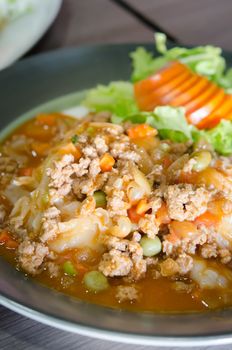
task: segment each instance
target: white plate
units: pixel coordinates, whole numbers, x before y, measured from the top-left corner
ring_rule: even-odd
[[[47,30],[54,20],[57,15],[61,5],[62,0],[38,0],[33,10],[7,25],[0,33],[0,70],[8,66],[14,62],[29,50],[43,35]]]

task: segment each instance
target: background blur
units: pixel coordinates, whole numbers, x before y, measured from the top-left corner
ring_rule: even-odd
[[[33,54],[57,48],[64,47],[77,46],[85,44],[100,43],[139,42],[143,41],[148,42],[153,40],[153,28],[162,29],[167,32],[176,39],[179,43],[188,44],[213,44],[218,45],[225,49],[232,50],[232,27],[231,23],[232,13],[232,0],[127,0],[123,1],[111,0],[64,0],[59,15],[48,32],[43,38],[29,54]],[[137,15],[143,18],[139,20],[133,12],[137,12]],[[125,6],[128,4],[132,7],[129,9]]]

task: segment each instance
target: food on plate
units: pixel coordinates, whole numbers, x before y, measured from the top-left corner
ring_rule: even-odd
[[[14,20],[20,17],[29,11],[33,9],[36,0],[0,0],[0,29],[2,29],[5,25]]]
[[[88,91],[82,103],[86,114],[81,118],[75,118],[73,109],[59,112],[42,113],[25,122],[3,140],[0,147],[0,254],[37,281],[70,295],[102,305],[140,311],[169,311],[173,312],[200,311],[232,306],[232,237],[231,233],[232,211],[232,123],[228,117],[232,108],[230,92],[230,71],[225,72],[225,65],[219,49],[211,47],[188,49],[180,48],[166,49],[164,36],[160,34],[157,41],[162,56],[156,58],[142,48],[138,48],[132,55],[133,63],[132,83],[124,81],[112,82],[106,86],[101,85]],[[198,124],[194,122],[191,115],[196,112],[203,116]],[[205,98],[210,89],[217,103]],[[172,105],[171,101],[178,99],[187,103]],[[204,105],[210,113],[206,116]]]

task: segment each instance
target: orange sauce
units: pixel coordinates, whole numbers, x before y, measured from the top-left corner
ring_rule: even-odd
[[[116,287],[119,285],[129,285],[120,278],[113,278],[109,279],[110,286],[107,290],[100,293],[89,292],[86,288],[82,281],[84,272],[96,268],[99,257],[96,253],[93,257],[91,263],[83,262],[82,267],[75,277],[71,277],[63,274],[59,277],[51,278],[46,270],[41,273],[31,278],[44,285],[76,298],[90,302],[110,307],[126,309],[134,311],[169,312],[185,312],[189,311],[196,312],[205,311],[212,308],[218,308],[230,305],[232,307],[232,286],[226,290],[200,290],[195,284],[191,291],[177,290],[175,279],[161,278],[155,279],[151,270],[148,272],[145,278],[136,283],[141,297],[135,302],[127,302],[119,303],[115,297]],[[34,118],[16,129],[13,134],[8,137],[9,141],[13,135],[24,135],[34,139],[37,142],[44,142],[49,143],[52,147],[56,133],[56,125],[42,125]],[[14,249],[6,249],[4,245],[0,245],[0,255],[8,261],[11,265],[17,266],[17,257]],[[45,157],[35,154],[32,148],[29,160],[29,167],[37,167]],[[69,117],[62,117],[70,128],[77,122]],[[0,197],[0,203],[7,203],[5,199]],[[193,282],[186,279],[184,280],[188,285]],[[75,250],[66,254],[77,254]],[[62,254],[60,258],[62,262]]]

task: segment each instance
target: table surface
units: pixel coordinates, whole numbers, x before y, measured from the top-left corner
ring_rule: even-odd
[[[47,33],[40,41],[27,55],[32,55],[59,48],[95,43],[146,42],[152,42],[153,33],[155,29],[164,31],[180,44],[213,44],[218,45],[228,50],[232,50],[232,28],[231,24],[232,0],[201,0],[196,1],[188,0],[130,0],[124,1],[118,0],[64,0],[59,15]],[[37,350],[41,349],[58,350],[65,349],[69,350],[76,349],[113,349],[136,350],[145,349],[145,346],[122,345],[124,344],[103,341],[89,338],[54,329],[21,316],[0,306],[0,350],[10,350],[14,348],[18,350]],[[230,349],[230,346],[220,346],[218,350]]]

